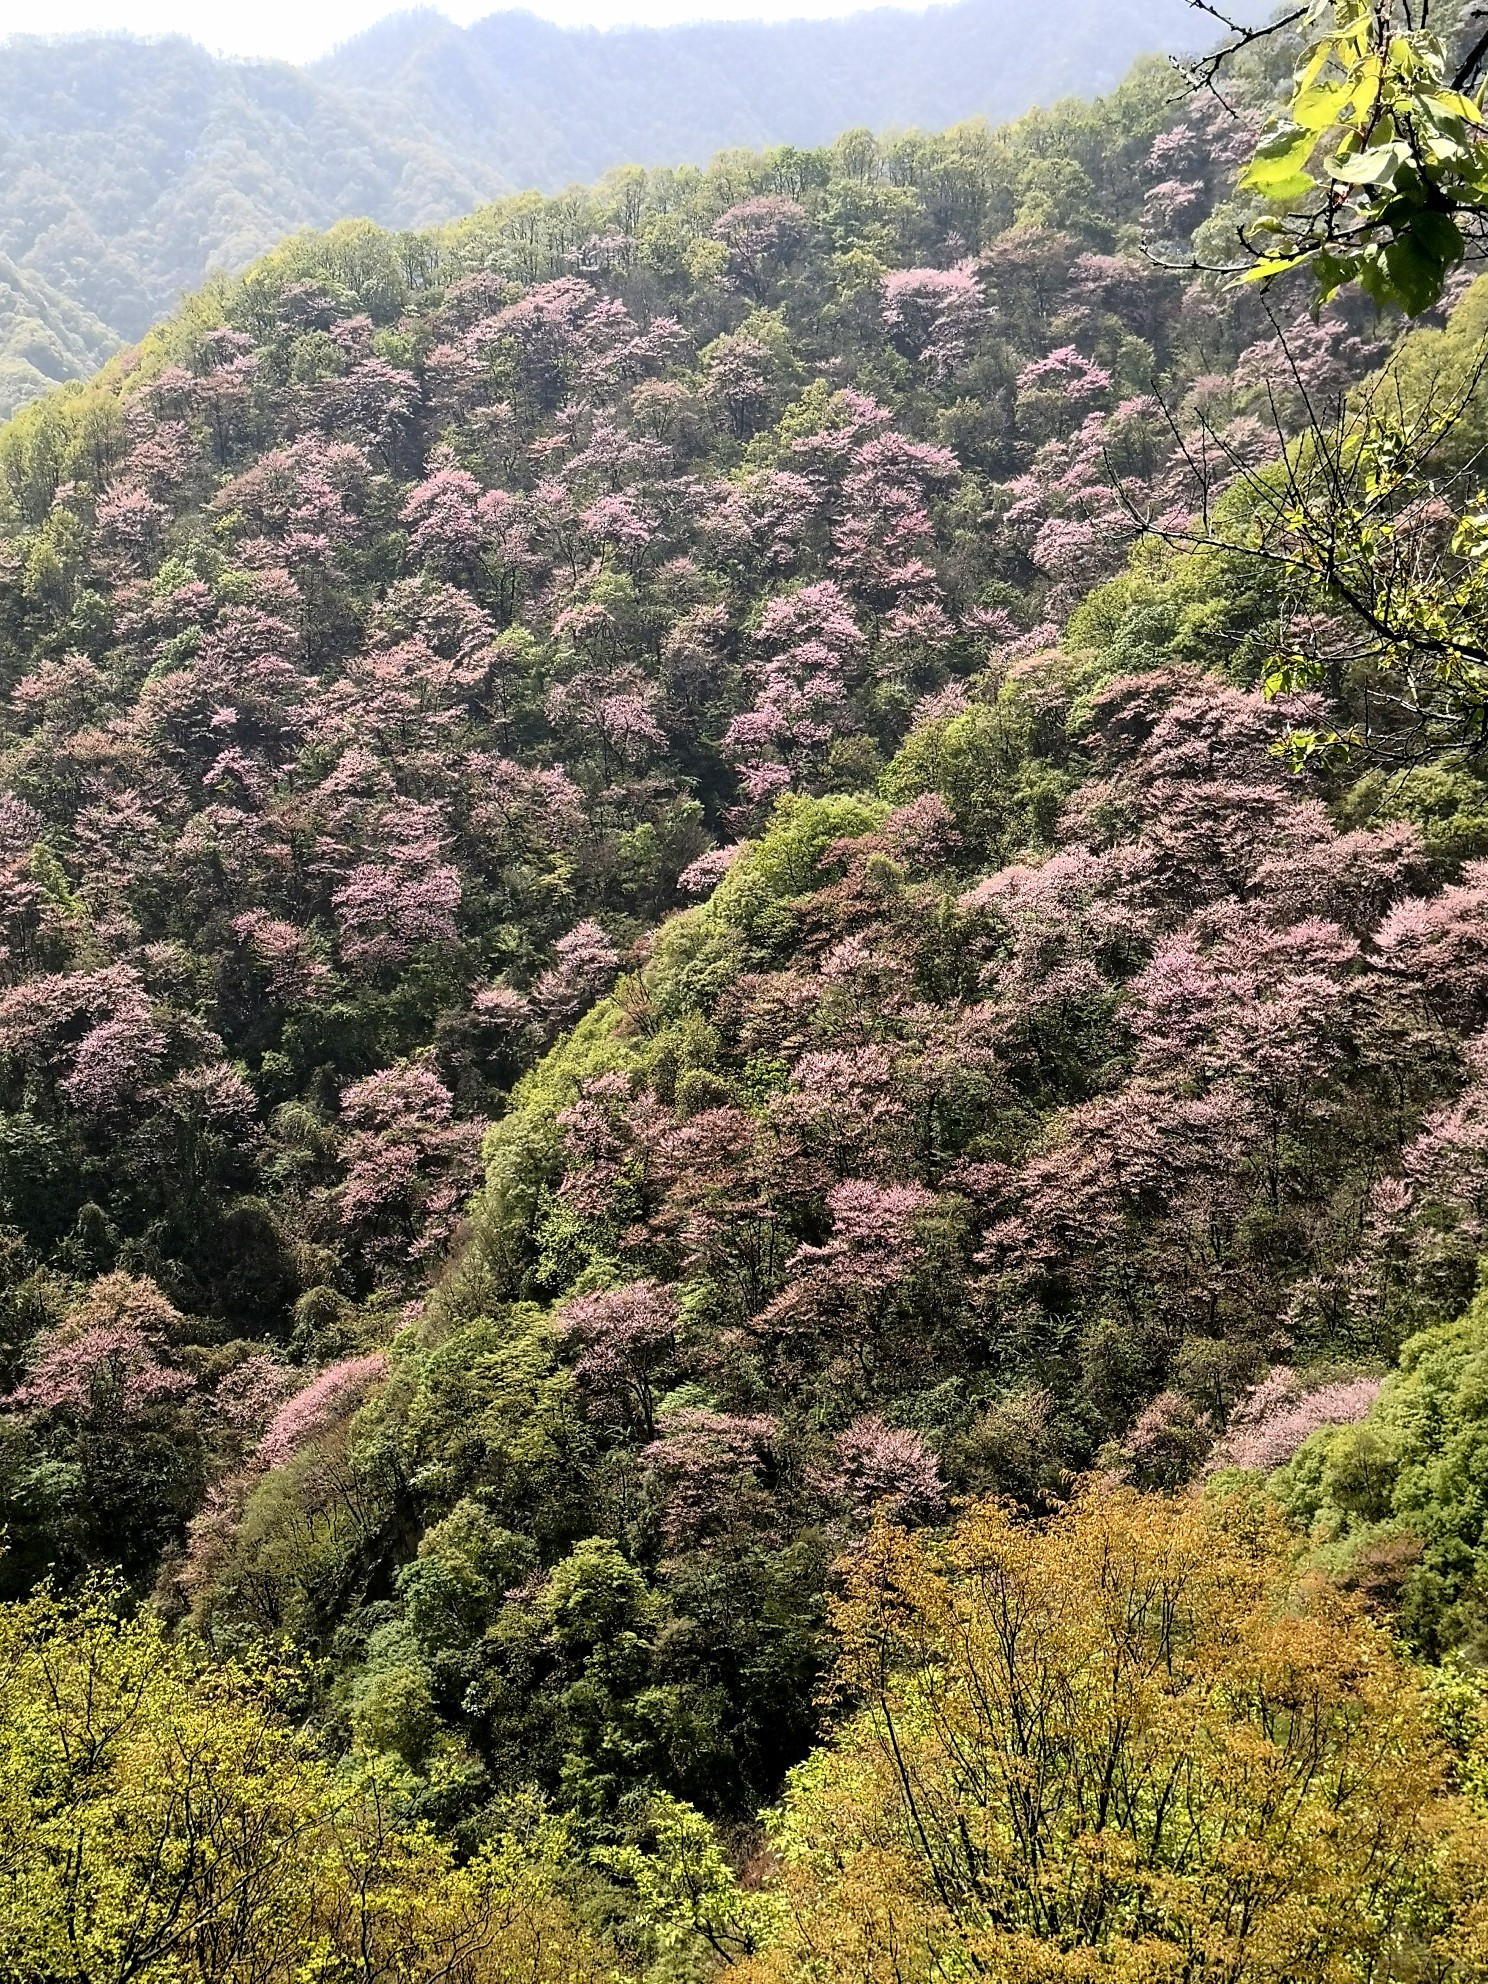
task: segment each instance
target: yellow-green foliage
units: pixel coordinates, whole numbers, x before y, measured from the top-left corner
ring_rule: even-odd
[[[1433,400],[1461,403],[1462,414],[1441,456],[1442,466],[1473,462],[1488,441],[1488,395],[1480,389],[1484,339],[1488,334],[1488,278],[1479,277],[1455,305],[1444,327],[1416,326],[1401,340],[1384,371],[1392,389],[1408,409],[1419,409]]]
[[[1028,1524],[996,1504],[973,1510],[946,1545],[881,1528],[849,1570],[838,1614],[845,1699],[860,1704],[832,1743],[794,1773],[784,1808],[771,1826],[784,1924],[772,1949],[743,1971],[749,1979],[916,1983],[973,1976],[1008,1984],[1165,1984],[1220,1975],[1237,1984],[1361,1984],[1386,1974],[1465,1980],[1483,1974],[1483,1822],[1472,1807],[1449,1796],[1448,1761],[1420,1686],[1358,1604],[1327,1588],[1299,1589],[1285,1531],[1256,1504],[1217,1504],[1089,1490],[1047,1525]]]
[[[1124,573],[1093,590],[1069,618],[1065,638],[1071,649],[1089,648],[1102,658],[1108,673],[1149,666],[1155,660],[1208,669],[1222,667],[1242,679],[1253,674],[1265,654],[1270,614],[1267,604],[1275,579],[1262,562],[1213,546],[1184,553],[1151,539],[1138,544]]]
[[[767,941],[788,934],[794,926],[788,905],[820,883],[820,861],[835,841],[871,832],[888,808],[870,798],[835,795],[817,798],[791,794],[778,801],[765,832],[726,873],[711,898],[710,913],[723,923],[738,926],[753,939]]]
[[[1488,851],[1488,786],[1472,760],[1446,758],[1396,771],[1371,768],[1347,792],[1339,811],[1350,825],[1378,825],[1391,820],[1408,820],[1417,827],[1429,856],[1445,864],[1478,858]]]
[[[927,721],[913,730],[883,775],[880,789],[898,805],[925,793],[937,793],[950,807],[970,859],[992,866],[1051,841],[1059,811],[1078,778],[1070,732],[1072,702],[1096,671],[1096,665],[1057,652],[1017,666],[990,694],[957,714]]]
[[[610,1962],[558,1898],[555,1875],[567,1843],[561,1827],[539,1820],[521,1841],[494,1835],[464,1864],[406,1813],[395,1770],[333,1767],[290,1724],[287,1678],[263,1666],[201,1664],[148,1614],[122,1619],[104,1590],[65,1604],[45,1594],[0,1612],[0,1975],[17,1983],[65,1979],[81,1984],[331,1984],[331,1980],[397,1978],[401,1984],[573,1984],[615,1976]]]
[[[1370,1415],[1357,1425],[1315,1431],[1272,1482],[1294,1520],[1307,1529],[1325,1562],[1357,1583],[1374,1583],[1399,1594],[1404,1629],[1428,1652],[1464,1645],[1479,1657],[1488,1646],[1488,1621],[1483,1594],[1488,1585],[1488,1294],[1482,1294],[1460,1319],[1409,1338]]]

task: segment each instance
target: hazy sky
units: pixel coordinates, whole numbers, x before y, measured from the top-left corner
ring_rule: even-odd
[[[248,55],[274,55],[297,61],[309,60],[391,12],[399,11],[398,0],[241,0],[218,0],[204,7],[199,0],[44,0],[0,0],[0,34],[122,29],[142,34],[182,32],[220,51]],[[529,10],[564,24],[610,26],[640,21],[656,25],[695,19],[781,18],[848,13],[875,0],[526,0]],[[438,11],[467,24],[518,0],[445,0]]]

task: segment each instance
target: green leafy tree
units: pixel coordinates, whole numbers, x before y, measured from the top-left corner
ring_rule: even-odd
[[[266,1665],[208,1664],[171,1639],[151,1615],[120,1616],[116,1593],[98,1587],[65,1604],[46,1593],[0,1613],[0,1975],[24,1984],[284,1984],[311,1976],[424,1983],[497,1984],[517,1976],[550,1984],[614,1976],[604,1952],[558,1899],[553,1871],[565,1845],[561,1829],[539,1820],[523,1840],[495,1836],[463,1864],[412,1819],[396,1773],[384,1765],[336,1771],[292,1725],[293,1678]]]
[[[1264,282],[1302,266],[1308,269],[1324,302],[1349,282],[1358,282],[1375,301],[1415,315],[1433,306],[1466,251],[1466,235],[1488,214],[1488,134],[1481,105],[1487,38],[1480,38],[1453,64],[1443,39],[1427,27],[1428,7],[1405,0],[1316,0],[1284,19],[1300,28],[1304,47],[1287,95],[1239,182],[1239,189],[1257,196],[1269,210],[1244,231],[1256,259],[1242,280]]]

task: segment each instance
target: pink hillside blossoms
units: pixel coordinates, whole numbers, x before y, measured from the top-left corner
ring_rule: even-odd
[[[265,1468],[283,1465],[303,1448],[360,1407],[370,1390],[388,1373],[387,1353],[378,1351],[333,1364],[283,1403],[271,1419],[254,1458]]]
[[[915,1430],[889,1427],[877,1414],[856,1419],[836,1440],[836,1466],[817,1483],[829,1499],[839,1505],[852,1522],[866,1526],[876,1514],[898,1523],[914,1523],[931,1519],[943,1509],[945,1492],[935,1456]]]
[[[666,1375],[674,1366],[679,1316],[674,1291],[646,1277],[621,1287],[570,1299],[558,1313],[557,1320],[582,1347],[575,1368],[578,1376],[598,1399],[639,1420],[649,1441],[656,1436],[655,1405]]]
[[[606,991],[619,970],[620,958],[603,929],[594,920],[584,920],[554,944],[555,964],[538,978],[532,992],[533,1005],[556,1025],[572,1020]]]
[[[744,843],[735,843],[707,850],[684,869],[678,879],[678,891],[684,895],[700,897],[708,895],[727,872],[747,849]]]
[[[183,1320],[153,1282],[116,1272],[100,1278],[66,1320],[37,1338],[25,1379],[2,1402],[7,1410],[32,1416],[56,1415],[77,1421],[106,1415],[130,1422],[192,1394],[196,1386],[190,1374],[169,1363],[168,1333]]]
[[[1210,1454],[1206,1474],[1228,1466],[1269,1472],[1285,1464],[1310,1435],[1322,1427],[1357,1423],[1365,1418],[1379,1395],[1381,1379],[1364,1376],[1329,1382],[1308,1391],[1292,1370],[1278,1366],[1254,1387],[1232,1415],[1229,1429]]]
[[[190,1375],[161,1364],[155,1348],[138,1330],[123,1322],[102,1324],[66,1340],[45,1342],[26,1380],[3,1402],[9,1409],[36,1414],[54,1413],[83,1418],[97,1411],[106,1397],[115,1399],[125,1418],[133,1418],[152,1407],[180,1397],[194,1389]]]
[[[986,303],[971,262],[965,260],[948,269],[920,268],[887,272],[881,286],[884,326],[897,346],[925,364],[934,379],[944,380],[965,362],[988,317]]]

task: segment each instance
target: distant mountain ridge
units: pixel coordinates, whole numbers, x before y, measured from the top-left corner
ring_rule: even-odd
[[[1137,55],[1200,40],[1187,0],[961,0],[915,13],[885,6],[839,19],[696,24],[674,28],[561,29],[527,12],[499,12],[463,30],[432,10],[392,15],[309,70],[317,79],[379,109],[390,103],[428,139],[501,176],[500,191],[588,180],[617,163],[698,163],[724,147],[825,143],[849,126],[940,128],[975,115],[999,122],[1064,94],[1097,94],[1115,85]]]
[[[528,13],[500,12],[464,30],[428,10],[391,16],[311,67],[218,58],[181,37],[144,41],[118,35],[8,39],[0,72],[0,414],[64,379],[87,374],[119,343],[132,340],[214,269],[237,269],[291,231],[357,215],[394,227],[426,227],[507,192],[557,189],[624,163],[699,163],[730,146],[820,145],[850,126],[935,128],[980,115],[996,122],[1063,95],[1107,90],[1140,54],[1202,39],[1187,0],[961,0],[917,14],[884,8],[839,19],[600,31],[560,29]]]

